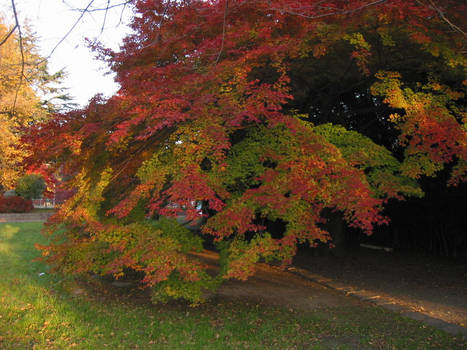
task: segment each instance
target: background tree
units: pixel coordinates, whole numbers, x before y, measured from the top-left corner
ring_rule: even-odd
[[[386,202],[423,194],[416,181],[422,177],[433,176],[450,164],[450,184],[455,185],[465,180],[467,152],[463,92],[465,85],[464,31],[452,21],[466,8],[461,2],[381,1],[259,1],[159,1],[135,0],[134,34],[127,37],[119,53],[96,47],[116,72],[121,91],[106,101],[97,96],[87,108],[60,115],[28,134],[35,151],[34,162],[53,161],[75,175],[68,185],[78,190],[47,226],[56,241],[42,248],[46,260],[63,271],[77,273],[91,271],[121,276],[128,268],[142,272],[146,285],[153,287],[155,301],[181,297],[196,302],[201,299],[203,290],[229,278],[247,279],[260,259],[290,262],[299,243],[313,244],[331,239],[323,226],[325,212],[338,212],[349,225],[370,234],[374,226],[388,221],[381,213]],[[207,236],[215,241],[221,254],[222,267],[219,276],[211,277],[193,253]],[[196,204],[202,201],[207,219],[199,237],[168,219],[184,209],[190,219],[199,217]]]
[[[37,53],[37,49],[35,45],[35,39],[29,32],[27,28],[23,29],[20,46],[18,33],[0,21],[0,77],[0,185],[5,189],[11,189],[22,172],[21,161],[28,153],[20,141],[21,129],[45,120],[54,108],[52,103],[44,103],[40,97],[49,93],[57,93],[60,89],[50,85],[58,82],[62,74],[61,72],[52,76],[47,73],[47,61]]]
[[[41,197],[46,187],[45,181],[43,177],[39,174],[29,174],[23,176],[19,178],[16,184],[15,190],[18,195],[26,199],[36,199]]]
[[[2,192],[10,188],[18,176],[18,163],[22,158],[23,153],[15,147],[18,145],[18,137],[11,131],[9,119],[4,114],[0,114],[0,191]]]

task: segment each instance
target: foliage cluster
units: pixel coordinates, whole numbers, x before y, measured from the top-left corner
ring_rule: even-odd
[[[0,196],[0,213],[25,213],[33,211],[33,205],[31,199],[26,199],[22,197],[16,196],[4,197]]]
[[[67,185],[77,191],[50,222],[47,230],[54,240],[50,245],[41,247],[45,260],[61,270],[77,273],[88,271],[119,276],[127,269],[142,271],[147,286],[155,286],[155,296],[184,298],[198,303],[203,287],[215,286],[219,280],[231,278],[246,279],[254,273],[255,263],[263,259],[290,263],[298,244],[330,240],[329,233],[322,228],[324,210],[340,212],[348,225],[370,234],[374,226],[389,222],[381,213],[387,200],[423,195],[416,180],[434,175],[448,164],[453,167],[449,183],[453,185],[466,180],[467,154],[465,115],[466,65],[463,30],[452,25],[466,9],[460,2],[443,0],[432,6],[420,1],[332,1],[252,0],[186,1],[134,0],[133,33],[126,38],[119,52],[96,47],[115,72],[122,89],[107,101],[98,96],[85,109],[57,115],[53,120],[31,131],[27,139],[34,147],[33,163],[49,163],[74,175]],[[209,278],[203,265],[189,252],[200,248],[200,238],[159,217],[176,217],[182,209],[190,220],[200,215],[195,204],[201,202],[206,220],[200,235],[217,243],[224,259],[219,277]],[[283,225],[281,233],[272,231],[271,226]]]
[[[27,174],[18,179],[16,184],[15,191],[18,195],[26,199],[33,199],[40,198],[46,188],[45,179],[39,174]]]
[[[19,42],[19,37],[16,31],[9,36],[8,34],[12,28],[6,25],[0,16],[0,39],[2,43],[0,47],[0,190],[10,190],[24,171],[21,164],[22,160],[31,154],[21,140],[22,129],[43,121],[47,119],[50,112],[54,110],[53,102],[49,101],[42,102],[41,98],[46,94],[56,94],[61,88],[53,87],[61,78],[62,72],[50,76],[47,70],[47,60],[39,55],[36,44],[37,40],[26,26],[22,31],[21,46]]]

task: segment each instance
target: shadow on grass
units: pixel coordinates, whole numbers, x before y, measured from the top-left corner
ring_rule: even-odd
[[[173,303],[166,305],[152,305],[147,293],[136,288],[119,288],[101,279],[89,278],[80,280],[49,273],[47,266],[39,262],[32,262],[40,253],[34,249],[34,243],[47,243],[39,233],[41,223],[22,223],[18,224],[0,224],[0,272],[0,349],[7,349],[95,349],[99,348],[126,349],[303,349],[428,348],[458,349],[465,345],[462,340],[424,326],[416,321],[410,321],[376,307],[357,309],[352,307],[323,309],[312,312],[290,311],[243,299],[214,298],[200,307],[192,308],[182,303]]]

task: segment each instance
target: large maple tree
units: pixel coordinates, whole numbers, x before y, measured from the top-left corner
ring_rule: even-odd
[[[108,101],[96,96],[85,109],[62,114],[30,132],[35,155],[31,162],[54,164],[73,176],[67,185],[77,191],[48,224],[51,245],[40,247],[47,262],[68,273],[92,272],[120,276],[129,269],[142,272],[144,284],[153,287],[155,301],[181,297],[198,303],[205,290],[228,278],[245,279],[253,274],[255,264],[262,259],[290,263],[298,243],[328,241],[331,235],[323,229],[323,211],[338,211],[347,223],[370,234],[374,226],[389,221],[380,213],[387,200],[423,195],[416,181],[422,176],[433,176],[447,164],[452,167],[450,185],[465,181],[467,152],[464,97],[466,85],[465,32],[459,25],[466,6],[460,1],[380,1],[252,0],[186,1],[134,0],[135,15],[132,24],[134,34],[127,36],[119,52],[95,47],[116,73],[122,89]],[[222,267],[218,276],[209,275],[193,251],[201,249],[204,239],[213,239],[221,254]],[[193,233],[173,219],[183,209],[189,219],[200,219],[199,202],[206,220],[199,233]],[[267,232],[273,223],[282,223],[282,233]]]

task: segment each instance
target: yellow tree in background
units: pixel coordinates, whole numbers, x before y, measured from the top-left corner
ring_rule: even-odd
[[[20,140],[21,129],[42,120],[46,119],[52,107],[41,102],[40,95],[51,91],[50,84],[60,78],[60,74],[52,76],[47,73],[47,61],[38,54],[34,37],[27,32],[22,32],[21,43],[16,31],[10,34],[11,28],[4,24],[0,17],[0,189],[5,190],[11,188],[23,171],[20,163],[27,154]]]

